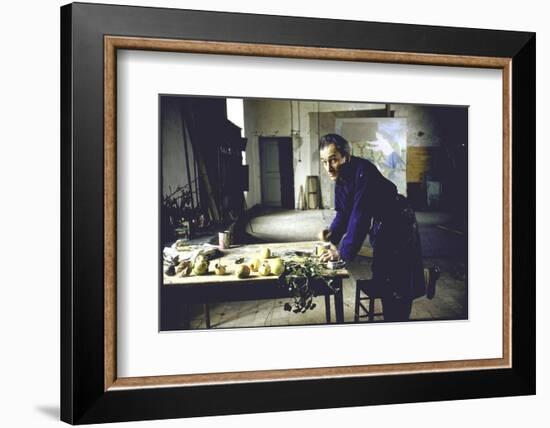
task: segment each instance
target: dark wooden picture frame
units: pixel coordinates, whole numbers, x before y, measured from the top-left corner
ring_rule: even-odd
[[[535,394],[535,37],[533,33],[271,16],[76,3],[61,8],[61,404],[61,420],[75,424],[351,406]],[[501,69],[503,74],[503,279],[503,355],[501,359],[373,366],[341,367],[139,378],[117,378],[116,367],[116,49],[124,49],[297,58],[476,67]]]

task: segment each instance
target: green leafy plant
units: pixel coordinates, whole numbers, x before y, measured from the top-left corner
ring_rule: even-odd
[[[304,313],[308,310],[313,310],[316,306],[312,299],[316,296],[315,286],[322,284],[330,288],[334,291],[333,282],[335,276],[333,272],[327,272],[319,262],[317,258],[307,257],[308,258],[288,261],[285,264],[285,271],[279,277],[279,286],[286,288],[293,300],[284,304],[284,310],[296,313]]]

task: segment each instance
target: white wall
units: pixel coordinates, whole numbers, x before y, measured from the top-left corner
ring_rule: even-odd
[[[59,36],[59,6],[66,2],[55,0],[8,2],[2,8],[0,31],[3,41],[3,57],[10,65],[1,68],[0,90],[2,94],[0,139],[2,143],[0,161],[3,202],[0,226],[3,293],[1,316],[3,351],[0,360],[4,404],[2,408],[2,425],[12,427],[58,427],[59,385]],[[534,396],[305,411],[130,423],[124,423],[123,427],[233,427],[334,426],[339,427],[356,425],[459,428],[488,425],[509,428],[527,425],[543,426],[547,423],[550,398],[550,369],[547,363],[550,357],[550,312],[544,307],[550,298],[548,269],[540,268],[549,259],[550,209],[548,188],[542,184],[550,182],[550,169],[544,166],[550,156],[550,131],[544,120],[550,113],[546,98],[550,93],[549,74],[550,31],[545,2],[530,0],[514,2],[468,0],[442,5],[440,1],[418,1],[394,0],[389,8],[385,2],[364,3],[348,0],[333,2],[300,2],[293,0],[262,2],[211,0],[102,0],[100,2],[187,8],[423,24],[537,31],[538,120],[537,173],[538,178],[537,225],[537,283],[538,396]],[[28,101],[33,101],[33,115],[28,110]],[[24,280],[30,276],[37,277],[36,281]]]

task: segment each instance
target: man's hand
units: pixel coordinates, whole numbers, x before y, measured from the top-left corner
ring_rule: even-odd
[[[318,239],[322,241],[326,242],[330,239],[331,233],[329,229],[325,229],[321,231],[320,231],[318,235]]]
[[[338,250],[335,248],[331,247],[331,248],[326,250],[319,258],[320,262],[336,261],[340,258]]]

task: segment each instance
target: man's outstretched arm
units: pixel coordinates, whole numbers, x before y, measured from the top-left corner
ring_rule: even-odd
[[[366,176],[360,176],[355,191],[353,203],[346,229],[345,234],[340,244],[339,251],[340,257],[345,261],[352,261],[360,250],[363,243],[370,228],[372,217],[372,210],[370,205],[369,196],[367,191],[368,185]]]

